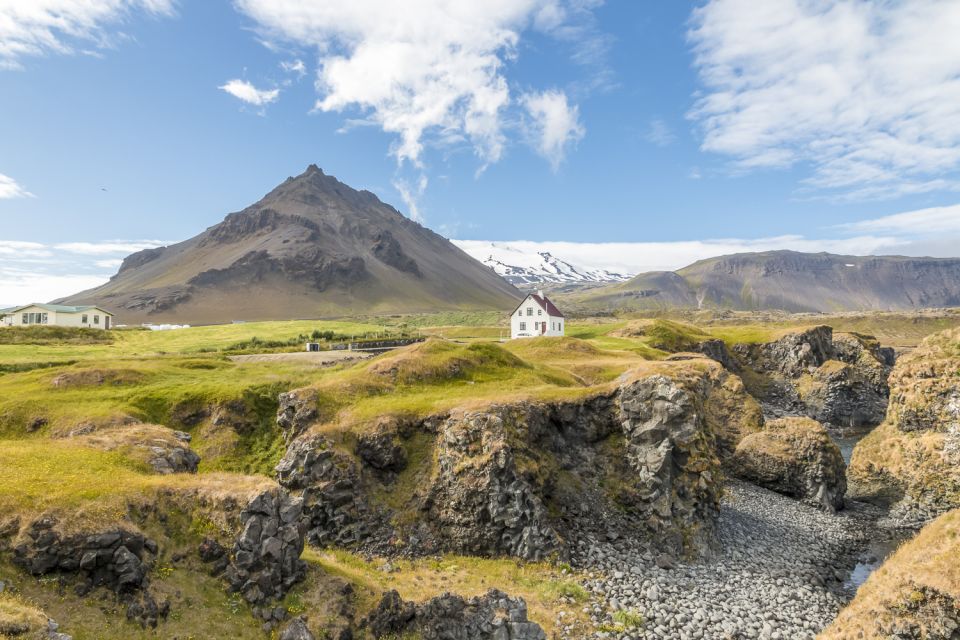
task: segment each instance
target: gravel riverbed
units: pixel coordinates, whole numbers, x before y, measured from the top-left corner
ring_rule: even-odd
[[[835,616],[852,595],[843,587],[880,514],[870,506],[853,503],[837,514],[829,514],[746,482],[728,481],[717,529],[718,548],[706,559],[690,564],[670,560],[644,548],[629,537],[583,535],[577,542],[574,563],[589,576],[584,586],[596,596],[586,610],[600,629],[593,637],[628,639],[717,639],[754,638],[766,640],[814,638]],[[644,620],[639,626],[629,626],[634,617],[626,614],[639,614]],[[625,613],[614,617],[614,612],[623,609]]]

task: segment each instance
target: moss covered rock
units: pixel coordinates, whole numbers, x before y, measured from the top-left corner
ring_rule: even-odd
[[[846,488],[845,465],[840,451],[821,424],[807,418],[784,418],[768,422],[763,431],[745,437],[737,447],[733,460],[733,469],[737,476],[777,492],[792,496],[830,511],[843,509]]]

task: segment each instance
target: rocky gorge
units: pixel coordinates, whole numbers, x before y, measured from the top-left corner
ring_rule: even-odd
[[[944,333],[898,361],[874,339],[818,326],[785,333],[767,342],[687,341],[659,360],[642,360],[596,384],[575,384],[551,394],[509,394],[449,403],[439,409],[355,413],[348,394],[386,398],[415,384],[472,386],[471,373],[493,363],[523,372],[526,362],[495,346],[461,347],[431,339],[350,369],[356,377],[279,392],[275,413],[274,481],[261,477],[242,486],[190,484],[214,448],[207,434],[234,431],[244,438],[263,430],[245,403],[232,400],[198,408],[193,402],[172,412],[187,431],[129,420],[57,432],[57,441],[128,458],[153,477],[176,481],[149,500],[130,500],[122,527],[81,527],[49,515],[16,521],[0,519],[0,546],[20,569],[86,598],[109,593],[138,627],[162,629],[190,601],[162,584],[167,572],[190,568],[255,616],[262,631],[288,639],[386,637],[527,639],[557,638],[812,638],[829,626],[855,593],[848,578],[873,538],[905,526],[917,527],[957,506],[952,463],[956,414],[957,335]],[[356,568],[337,553],[379,562],[387,576],[401,563],[444,557],[511,559],[518,567],[549,564],[579,582],[583,595],[554,596],[556,618],[529,617],[526,601],[494,582],[466,593],[412,598],[386,588],[376,601],[358,605]],[[960,625],[931,627],[927,620],[955,616],[957,597],[951,586],[933,579],[905,584],[906,594],[884,600],[885,625],[905,638],[949,638]],[[849,470],[832,436],[845,427],[869,428],[882,423],[857,446]],[[601,358],[586,345],[568,340],[549,348]],[[897,626],[898,603],[912,608],[913,626]],[[890,455],[890,433],[912,454],[907,460]],[[309,607],[297,604],[307,591],[321,593]],[[869,580],[873,594],[884,574],[879,570]]]

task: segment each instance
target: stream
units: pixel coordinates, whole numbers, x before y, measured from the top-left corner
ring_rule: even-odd
[[[857,562],[842,587],[852,595],[883,562],[903,543],[914,535],[915,531],[910,530],[877,528],[867,547],[860,554]],[[849,465],[854,447],[870,430],[845,430],[839,433],[831,432],[831,437],[839,447],[845,463]]]

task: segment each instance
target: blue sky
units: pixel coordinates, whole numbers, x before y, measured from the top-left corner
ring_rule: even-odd
[[[356,188],[366,188],[446,236],[462,240],[543,242],[577,262],[634,271],[677,266],[712,253],[777,247],[869,253],[956,254],[960,243],[960,44],[960,3],[921,0],[881,3],[853,0],[710,0],[705,2],[562,0],[437,0],[332,2],[328,0],[104,0],[98,4],[67,0],[0,0],[0,101],[0,303],[19,303],[24,295],[60,296],[109,276],[122,255],[142,246],[185,239],[258,199],[277,183],[314,163]]]

